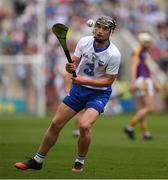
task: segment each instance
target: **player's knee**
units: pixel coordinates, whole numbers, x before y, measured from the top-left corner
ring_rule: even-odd
[[[149,106],[148,109],[148,113],[150,113],[154,112],[154,106]]]
[[[81,133],[84,132],[85,133],[90,131],[91,125],[87,123],[80,123],[79,125]]]

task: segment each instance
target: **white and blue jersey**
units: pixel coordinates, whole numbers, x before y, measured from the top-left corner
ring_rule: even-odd
[[[88,36],[83,38],[78,42],[78,43],[75,50],[74,55],[80,58],[80,62],[78,67],[76,71],[77,75],[80,75],[86,77],[84,78],[93,79],[98,78],[106,74],[113,75],[117,75],[118,73],[120,62],[120,53],[116,46],[113,43],[109,41],[109,42],[106,48],[101,49],[97,49],[95,43],[94,37],[92,36]],[[69,95],[64,98],[63,102],[77,112],[81,111],[80,110],[88,108],[92,108],[96,109],[99,113],[103,112],[104,108],[110,97],[111,93],[111,86],[99,87],[84,85],[72,85]]]
[[[87,77],[85,78],[93,79],[98,78],[106,74],[113,75],[119,74],[118,73],[120,62],[120,53],[116,46],[111,42],[109,40],[109,43],[107,47],[103,49],[96,49],[95,45],[95,41],[93,36],[88,36],[83,38],[82,38],[78,43],[74,53],[74,55],[80,58],[80,62],[78,67],[76,71],[79,75]],[[95,89],[103,89],[103,90],[107,89],[107,87],[103,87],[87,86],[87,87]],[[87,85],[82,85],[85,86]]]

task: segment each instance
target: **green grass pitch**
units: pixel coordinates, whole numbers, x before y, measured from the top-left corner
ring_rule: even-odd
[[[85,162],[85,168],[83,172],[75,174],[70,171],[76,154],[77,140],[72,137],[72,131],[74,124],[72,120],[67,124],[61,133],[57,144],[49,152],[47,156],[42,171],[37,171],[31,170],[25,171],[21,171],[15,168],[14,167],[14,163],[25,159],[25,156],[33,156],[37,149],[42,137],[52,118],[51,115],[41,119],[33,117],[23,116],[8,116],[0,115],[0,178],[3,179],[103,179],[119,179],[143,179],[141,178],[150,179],[159,179],[161,178],[168,179],[168,113],[155,113],[148,116],[148,122],[153,135],[154,139],[150,141],[143,141],[141,131],[139,126],[136,127],[136,140],[132,141],[127,138],[123,132],[123,128],[132,116],[132,114],[125,114],[106,117],[102,115],[94,125],[93,128],[93,137],[90,149]]]

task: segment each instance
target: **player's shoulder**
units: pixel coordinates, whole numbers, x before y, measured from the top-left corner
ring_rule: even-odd
[[[86,37],[82,37],[79,41],[79,43],[84,43],[84,44],[89,42],[90,41],[94,41],[94,37],[92,36],[84,36]]]
[[[133,51],[132,55],[134,56],[138,55],[137,56],[139,55],[141,51],[141,47],[139,46],[140,47],[136,47]]]
[[[110,56],[121,57],[121,54],[119,50],[115,44],[111,42],[110,43],[110,47],[109,45],[108,51]]]

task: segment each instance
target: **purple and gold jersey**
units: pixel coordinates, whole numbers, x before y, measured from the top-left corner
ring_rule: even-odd
[[[145,51],[141,48],[137,48],[134,52],[132,58],[133,61],[138,61],[137,74],[136,76],[137,78],[141,76],[142,77],[150,77],[150,71],[148,67],[147,57],[145,56],[147,56],[146,51]]]

